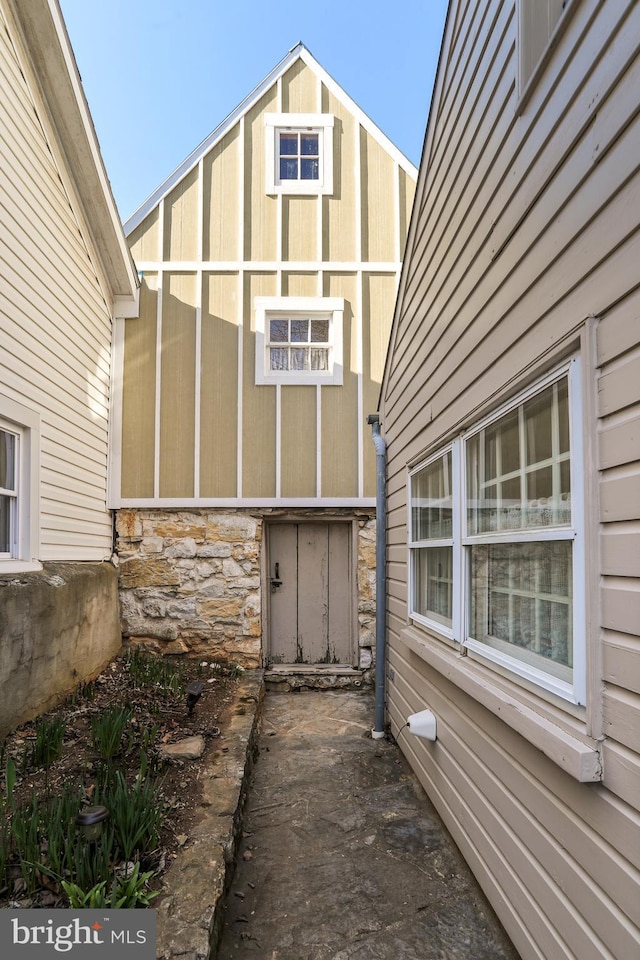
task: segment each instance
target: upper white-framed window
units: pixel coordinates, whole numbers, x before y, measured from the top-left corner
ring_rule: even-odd
[[[0,572],[16,572],[42,569],[39,560],[39,478],[40,418],[37,413],[8,398],[0,396]]]
[[[569,702],[584,705],[586,696],[585,590],[582,425],[580,366],[575,358],[473,426],[453,442],[409,472],[409,618],[449,640],[460,643],[462,652],[505,670]]]
[[[278,114],[265,114],[265,147],[266,193],[271,194],[333,194],[333,136],[334,116],[329,114]]]
[[[518,0],[518,38],[519,90],[521,98],[534,82],[547,59],[549,53],[555,44],[576,4],[575,0]]]
[[[255,382],[261,384],[341,385],[343,381],[343,330],[344,298],[274,297],[257,297],[255,301],[256,355]]]

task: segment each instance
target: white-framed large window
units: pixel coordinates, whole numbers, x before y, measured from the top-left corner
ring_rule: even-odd
[[[0,396],[0,572],[15,572],[40,569],[39,555],[39,451],[40,419],[37,413],[8,398]]]
[[[410,619],[460,644],[462,652],[509,671],[564,699],[581,704],[585,702],[584,554],[580,370],[575,358],[467,430],[452,443],[413,468],[409,474]]]
[[[256,384],[273,384],[340,385],[343,381],[343,326],[344,298],[270,297],[256,297],[255,304],[256,343]]]
[[[266,193],[271,194],[331,194],[333,190],[333,135],[334,117],[329,114],[273,114],[265,114],[265,161]]]

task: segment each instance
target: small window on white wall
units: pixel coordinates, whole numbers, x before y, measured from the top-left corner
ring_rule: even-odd
[[[265,158],[266,178],[266,192],[270,194],[331,194],[333,190],[333,116],[328,114],[267,114],[265,118],[266,130],[266,154]]]
[[[37,413],[12,400],[0,396],[0,573],[41,569],[38,559],[39,547],[39,446],[40,420]]]
[[[323,384],[338,385],[342,383],[342,338],[344,303],[343,298],[258,297],[256,301],[256,384],[299,384],[316,385]]]

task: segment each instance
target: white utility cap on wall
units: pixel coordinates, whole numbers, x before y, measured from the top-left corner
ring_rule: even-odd
[[[431,710],[426,709],[408,717],[407,724],[408,724],[410,733],[435,742],[437,735],[437,723],[435,714]]]

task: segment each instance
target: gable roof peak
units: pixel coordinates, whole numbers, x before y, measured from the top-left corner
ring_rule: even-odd
[[[213,148],[229,130],[286,72],[297,59],[302,59],[305,64],[316,73],[328,90],[341,101],[362,126],[370,132],[404,170],[408,172],[413,178],[417,178],[417,169],[327,72],[300,40],[276,66],[212,132],[187,157],[158,187],[124,223],[124,231],[127,236],[135,229],[180,180],[196,166],[201,158]]]

